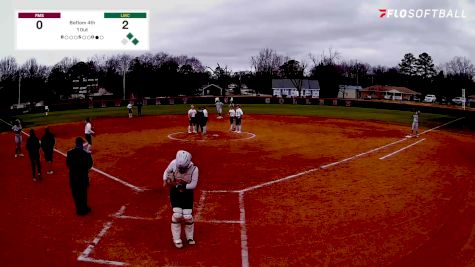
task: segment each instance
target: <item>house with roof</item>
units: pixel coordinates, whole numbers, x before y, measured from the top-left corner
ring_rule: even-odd
[[[207,95],[218,96],[222,96],[223,94],[223,88],[217,85],[213,84],[209,84],[200,89],[203,96]]]
[[[301,96],[304,97],[319,98],[320,87],[319,86],[318,80],[299,79],[295,79],[293,83],[291,79],[272,79],[272,86],[273,96],[278,97],[299,97],[299,92],[296,86],[296,82],[301,85]]]
[[[411,100],[415,96],[421,95],[421,93],[417,92],[405,87],[390,86],[374,85],[365,88],[360,91],[360,98],[367,99],[376,99],[399,100]]]

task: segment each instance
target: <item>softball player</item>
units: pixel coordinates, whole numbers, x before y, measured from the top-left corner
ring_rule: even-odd
[[[128,112],[128,117],[131,118],[132,118],[133,114],[133,107],[131,103],[130,102],[127,106]]]
[[[207,133],[207,128],[208,116],[208,112],[205,106],[204,105],[202,109],[203,113],[203,117],[204,115],[203,120],[202,129],[202,133],[205,134]]]
[[[236,112],[234,106],[231,105],[229,111],[230,122],[230,126],[229,131],[235,131],[236,128],[235,119]]]
[[[15,122],[15,125],[13,125],[12,129],[15,135],[15,146],[16,144],[15,158],[17,158],[19,156],[23,157],[24,155],[21,150],[22,142],[22,128],[21,123],[19,119],[18,118]]]
[[[188,127],[188,133],[196,133],[196,128],[195,130],[196,122],[196,115],[197,111],[195,110],[194,105],[191,105],[191,107],[188,111],[189,126]]]
[[[85,138],[88,143],[92,146],[92,135],[96,133],[92,130],[92,125],[90,119],[91,118],[86,118],[85,123]]]
[[[186,239],[189,245],[193,245],[196,244],[194,237],[194,223],[192,213],[193,206],[194,190],[197,186],[199,173],[197,165],[196,167],[191,160],[193,156],[188,152],[183,150],[179,150],[176,155],[176,158],[170,162],[163,174],[163,185],[169,187],[170,202],[173,212],[171,220],[171,230],[173,242],[177,248],[183,248],[183,243],[181,239],[181,225],[183,221],[185,225],[185,233]]]
[[[419,120],[419,113],[421,112],[417,111],[413,114],[412,131],[412,135],[416,137],[418,137],[419,133],[418,135],[419,130],[418,132]]]
[[[222,119],[222,108],[224,104],[221,101],[217,100],[219,101],[215,103],[217,112],[218,114],[217,118],[220,119]]]
[[[241,105],[237,105],[236,112],[235,110],[236,124],[236,131],[237,133],[241,133],[242,127],[242,122],[243,112],[240,106]]]

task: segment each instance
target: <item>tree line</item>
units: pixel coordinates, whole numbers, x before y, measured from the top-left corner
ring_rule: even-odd
[[[474,94],[475,85],[474,80],[475,68],[469,59],[462,57],[455,57],[447,63],[435,66],[429,53],[422,53],[417,57],[410,53],[405,54],[397,66],[389,67],[379,65],[375,66],[354,59],[346,60],[336,51],[329,49],[319,55],[309,54],[307,58],[298,60],[285,56],[270,48],[265,48],[250,58],[250,71],[233,71],[227,66],[222,66],[218,63],[213,67],[205,66],[198,58],[184,55],[176,56],[161,52],[154,54],[148,53],[135,57],[125,54],[109,56],[96,56],[85,61],[81,61],[67,56],[53,66],[40,65],[33,57],[20,66],[14,57],[7,57],[0,60],[0,102],[3,106],[17,103],[20,89],[21,102],[36,102],[57,103],[70,98],[74,93],[74,82],[83,79],[97,79],[97,87],[112,93],[117,98],[170,96],[198,94],[201,87],[208,84],[215,84],[225,89],[230,84],[235,84],[234,93],[239,94],[243,84],[254,90],[258,94],[272,94],[271,81],[276,78],[290,79],[296,88],[300,91],[303,79],[317,79],[320,85],[320,98],[336,97],[341,84],[362,86],[379,85],[403,86],[424,94],[432,94],[449,97],[460,96],[462,87],[467,90],[467,95]]]

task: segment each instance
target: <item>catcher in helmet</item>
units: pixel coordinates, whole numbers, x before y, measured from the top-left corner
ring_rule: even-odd
[[[192,214],[194,189],[197,187],[199,173],[197,165],[196,167],[191,160],[193,156],[188,152],[183,150],[179,150],[176,155],[176,158],[170,162],[163,175],[163,185],[169,187],[171,207],[173,211],[171,223],[171,231],[174,245],[178,248],[183,248],[183,243],[181,237],[181,227],[183,222],[185,225],[185,234],[188,245],[195,245],[194,234],[194,223]]]

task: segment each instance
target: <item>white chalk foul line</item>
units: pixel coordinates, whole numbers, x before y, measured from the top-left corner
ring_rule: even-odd
[[[422,139],[416,142],[402,148],[398,150],[384,156],[379,158],[381,160],[383,160],[396,154],[417,144],[423,142],[425,139],[426,138]]]
[[[338,165],[348,161],[350,161],[363,156],[377,151],[404,141],[408,139],[409,138],[404,138],[399,140],[383,146],[370,150],[342,160],[328,164],[315,168],[295,174],[278,179],[253,186],[240,190],[240,192],[245,192],[272,185],[278,183],[295,178],[302,176],[306,174],[311,173],[317,171],[321,169],[326,169],[330,167]]]
[[[127,263],[123,262],[115,261],[105,260],[90,258],[84,258],[80,256],[79,258],[78,256],[78,261],[94,263],[99,264],[107,265],[120,266],[124,266],[128,265]]]
[[[408,136],[404,138],[396,141],[376,148],[339,161],[328,164],[302,172],[282,178],[257,185],[246,188],[238,191],[239,192],[245,192],[257,189],[263,187],[268,186],[301,176],[321,169],[325,169],[350,161],[369,154],[399,143],[409,139]],[[432,128],[421,133],[424,134],[434,130],[452,123],[465,118],[463,117],[460,118],[456,119],[439,126]]]
[[[240,220],[241,230],[241,253],[242,267],[249,267],[249,259],[248,246],[247,241],[248,241],[246,225],[245,211],[244,196],[244,192],[240,192],[239,195]]]
[[[99,233],[83,252],[79,255],[77,259],[78,261],[91,262],[99,264],[113,265],[118,266],[123,266],[128,264],[124,262],[106,260],[90,258],[89,256],[97,245],[98,245],[100,241],[106,234],[113,224],[113,221],[108,221],[110,222],[105,223],[103,228]],[[124,204],[114,215],[115,216],[121,216],[124,212],[126,208]]]
[[[126,186],[132,189],[137,192],[141,192],[145,191],[145,189],[135,186],[127,182],[120,179],[94,167],[90,170],[92,170],[109,178]]]
[[[441,125],[430,129],[423,132],[420,134],[424,134],[432,131],[447,125],[460,120],[464,119],[466,117],[462,117],[454,120]]]

